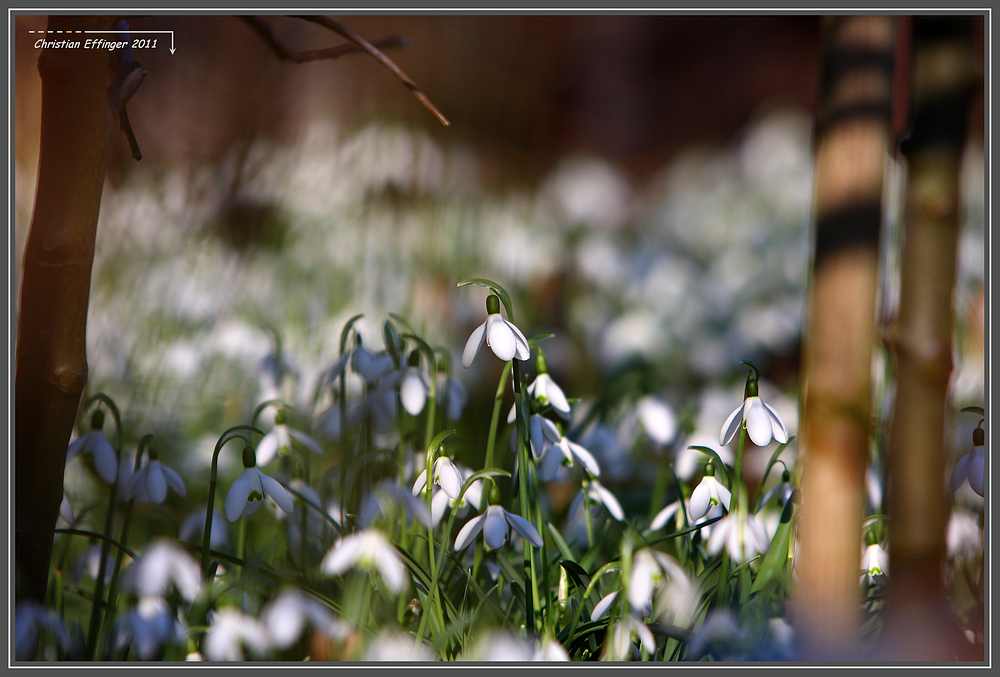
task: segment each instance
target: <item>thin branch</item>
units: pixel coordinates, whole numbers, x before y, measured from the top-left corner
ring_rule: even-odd
[[[450,122],[438,109],[429,98],[405,72],[373,44],[337,20],[325,16],[311,15],[301,15],[293,17],[309,22],[315,23],[339,35],[360,48],[377,60],[391,72],[406,86],[422,105],[426,108],[445,126],[449,126]]]
[[[333,60],[347,55],[365,53],[364,48],[354,43],[313,50],[294,51],[286,47],[277,37],[268,24],[258,17],[242,15],[241,19],[252,29],[280,60],[293,62],[298,64],[323,60]],[[405,46],[405,42],[400,36],[390,36],[371,42],[380,49],[386,49],[399,48]]]

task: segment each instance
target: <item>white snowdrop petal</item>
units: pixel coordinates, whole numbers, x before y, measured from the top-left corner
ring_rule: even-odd
[[[677,424],[675,415],[667,405],[655,397],[644,397],[637,404],[637,415],[647,434],[657,444],[664,445],[670,442],[676,434]]]
[[[67,463],[80,453],[86,451],[86,447],[92,433],[90,432],[75,438],[69,445],[67,449],[66,458]]]
[[[258,471],[261,484],[266,494],[273,499],[284,512],[288,514],[292,513],[294,506],[293,495],[275,479],[265,474]]]
[[[289,429],[289,436],[297,442],[312,452],[318,455],[322,455],[323,451],[319,443],[310,436],[300,431]]]
[[[618,591],[614,591],[604,596],[594,607],[590,617],[591,621],[594,622],[605,616],[618,597]]]
[[[484,539],[488,549],[496,549],[501,547],[506,542],[508,531],[508,525],[504,515],[505,511],[500,506],[490,506],[486,512],[483,525]]]
[[[569,414],[571,410],[570,405],[561,387],[557,384],[551,378],[547,378],[545,390],[545,394],[550,404],[559,412],[565,414]],[[548,377],[547,373],[545,376]]]
[[[276,457],[279,446],[279,438],[276,429],[271,429],[261,440],[258,444],[255,454],[257,464],[261,466],[266,466]]]
[[[344,537],[337,541],[324,557],[321,563],[321,570],[327,575],[339,575],[353,566],[360,556],[362,545],[361,538],[364,531]]]
[[[113,483],[117,476],[118,461],[116,453],[110,443],[104,435],[100,433],[94,433],[88,446],[93,456],[95,468],[103,480],[109,484]]]
[[[506,420],[508,424],[514,423],[516,419],[516,402],[512,403],[512,404],[507,416]]]
[[[146,482],[146,490],[150,501],[158,504],[163,503],[166,497],[167,490],[166,481],[161,468],[161,464],[157,461],[152,461],[148,466],[145,474]]]
[[[655,640],[652,633],[648,627],[643,623],[636,621],[635,624],[635,629],[643,647],[648,654],[653,654],[655,651]]]
[[[186,487],[184,482],[180,475],[176,471],[169,467],[161,464],[161,468],[166,480],[168,486],[177,494],[182,497],[186,496]]]
[[[263,614],[263,622],[269,633],[273,643],[280,648],[286,648],[296,641],[300,635],[305,625],[305,621],[301,601],[295,592],[285,592],[268,605]]]
[[[411,491],[414,496],[419,496],[424,490],[426,486],[427,475],[426,468],[420,472],[415,481]]]
[[[432,498],[431,510],[432,524],[437,527],[444,515],[450,503],[450,499],[446,492],[442,490],[435,493]]]
[[[654,530],[658,530],[664,527],[670,519],[676,515],[680,507],[680,503],[676,500],[659,511],[650,524],[650,529]]]
[[[484,340],[485,336],[487,322],[482,322],[470,335],[464,347],[462,361],[464,367],[467,368],[471,366]]]
[[[398,593],[404,590],[407,582],[405,568],[393,546],[380,536],[378,541],[374,545],[373,557],[375,565],[388,588],[393,592]]]
[[[763,447],[769,445],[772,439],[772,426],[770,418],[759,397],[751,397],[746,400],[745,411],[745,417],[747,433],[753,443],[758,446]]]
[[[247,468],[232,484],[225,500],[225,513],[228,520],[234,522],[239,519],[247,505],[250,494],[255,490],[260,490],[260,485],[254,468]]]
[[[709,553],[713,555],[718,554],[727,543],[729,532],[731,529],[734,517],[730,516],[713,525],[707,546]]]
[[[711,497],[711,491],[705,477],[695,488],[692,492],[688,508],[690,519],[695,520],[699,519],[705,515],[708,511]]]
[[[425,405],[427,397],[427,387],[420,375],[415,369],[408,369],[406,374],[403,379],[400,390],[400,398],[404,408],[410,415],[415,416],[419,414],[423,409]]]
[[[461,551],[471,543],[483,528],[483,523],[485,519],[485,514],[481,514],[469,520],[462,528],[457,535],[454,546],[454,551]]]
[[[973,490],[980,496],[984,496],[985,472],[985,455],[982,447],[978,447],[973,450],[968,467],[967,474],[969,483]]]
[[[596,459],[587,449],[580,445],[568,440],[568,445],[575,458],[579,460],[590,475],[596,477],[600,477],[600,468]]]
[[[504,510],[504,515],[512,528],[521,536],[539,548],[543,546],[543,542],[537,530],[532,524],[522,517]]]
[[[487,320],[486,327],[486,340],[487,344],[498,358],[503,361],[509,361],[514,358],[516,351],[516,340],[513,332],[503,318],[498,315],[490,315]]]
[[[592,490],[597,496],[601,503],[605,506],[612,517],[618,521],[624,521],[624,513],[620,503],[614,495],[604,486],[594,482],[592,485]]]
[[[717,480],[713,480],[715,496],[721,505],[725,507],[727,511],[730,509],[731,499],[731,492],[727,487]]]
[[[450,498],[457,499],[461,491],[462,481],[460,474],[450,459],[442,457],[435,462],[437,478],[440,486]]]
[[[526,361],[530,359],[530,346],[526,338],[517,326],[505,319],[504,322],[511,331],[515,340],[515,354],[518,360],[522,361]]]
[[[720,444],[724,446],[728,445],[732,441],[742,422],[742,413],[745,405],[742,403],[732,411],[724,422],[720,431]]]
[[[772,426],[772,431],[773,437],[779,444],[783,444],[787,443],[789,438],[785,425],[775,410],[761,399],[761,402],[765,408],[769,416]]]
[[[634,558],[628,586],[628,599],[630,606],[638,612],[648,605],[653,591],[653,578],[659,567],[652,556],[646,550],[637,552]]]
[[[951,488],[953,492],[957,491],[968,476],[968,469],[973,456],[971,452],[961,456],[956,463],[953,469],[951,477]]]
[[[531,416],[529,423],[530,445],[533,456],[537,460],[541,459],[544,455],[546,446],[545,436],[543,430],[543,417],[537,414]]]

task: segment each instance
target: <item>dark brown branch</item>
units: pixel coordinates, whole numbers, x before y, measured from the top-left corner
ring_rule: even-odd
[[[262,21],[259,17],[249,16],[242,16],[241,19],[252,29],[280,60],[296,63],[304,63],[323,60],[333,60],[347,55],[365,53],[364,47],[351,43],[321,49],[296,51],[287,48],[277,37],[266,22]],[[399,36],[389,36],[372,42],[373,45],[381,50],[404,47],[406,42]]]
[[[360,48],[377,60],[391,72],[406,86],[422,105],[426,108],[445,126],[449,126],[450,122],[411,78],[394,62],[373,44],[340,22],[329,17],[316,15],[302,15],[294,17],[295,18],[317,24],[339,35]]]

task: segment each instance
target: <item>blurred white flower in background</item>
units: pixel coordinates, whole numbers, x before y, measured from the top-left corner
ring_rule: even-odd
[[[713,526],[708,542],[708,551],[712,554],[718,554],[724,546],[732,559],[736,562],[745,562],[757,555],[766,552],[770,542],[765,529],[754,515],[749,515],[742,512],[734,512],[728,514]]]
[[[125,496],[141,503],[163,503],[166,498],[168,488],[181,497],[186,497],[186,488],[183,480],[178,473],[155,458],[151,458],[132,475],[125,490]]]
[[[225,607],[211,613],[209,623],[202,649],[207,659],[215,661],[240,661],[244,659],[244,646],[255,656],[261,656],[270,649],[269,637],[266,628],[255,618],[232,608]]]
[[[564,159],[544,183],[541,191],[543,198],[551,201],[562,221],[572,224],[581,224],[594,227],[615,229],[623,225],[628,216],[632,197],[630,185],[620,172],[604,161],[594,157],[580,156]]]
[[[380,633],[369,643],[362,660],[377,662],[387,661],[418,662],[426,662],[435,661],[436,657],[429,647],[422,643],[417,643],[410,635],[395,631],[384,630]]]
[[[180,540],[200,544],[204,529],[207,508],[203,507],[187,515],[181,524],[178,534]],[[228,532],[225,520],[218,510],[214,510],[212,516],[212,522],[210,534],[210,548],[219,549],[228,545]]]
[[[339,575],[352,568],[359,567],[363,569],[377,571],[390,591],[398,593],[407,588],[408,584],[406,569],[395,548],[379,531],[371,528],[340,538],[325,556],[321,564],[321,570],[328,575]]]
[[[542,547],[542,539],[538,532],[533,525],[522,517],[506,510],[498,505],[490,505],[485,512],[469,520],[457,534],[454,545],[454,551],[460,551],[466,547],[482,532],[484,537],[484,541],[488,550],[495,550],[503,546],[508,540],[511,530],[537,547]]]
[[[952,558],[959,560],[973,559],[982,553],[982,530],[979,524],[979,518],[977,514],[961,508],[953,508],[947,527],[946,538],[948,555]]]
[[[120,651],[131,644],[132,649],[140,660],[152,660],[164,645],[180,643],[186,636],[186,629],[163,599],[158,597],[144,597],[139,600],[137,605],[122,616],[116,623],[114,632],[116,649]]]
[[[34,656],[41,634],[46,633],[54,637],[62,651],[68,651],[71,647],[71,638],[57,612],[31,601],[26,601],[18,604],[15,610],[14,621],[15,641],[15,656],[17,660],[29,660]]]
[[[166,597],[173,588],[188,602],[192,602],[201,592],[202,582],[199,564],[186,552],[173,542],[166,540],[158,540],[146,548],[134,563],[126,569],[123,575],[123,589],[132,593],[141,598]]]
[[[342,639],[350,634],[351,628],[347,623],[337,618],[325,605],[298,590],[290,589],[281,593],[266,605],[261,615],[261,621],[270,638],[270,644],[280,649],[287,648],[297,641],[306,627],[310,627],[324,636],[333,639]]]
[[[291,513],[294,507],[292,495],[277,480],[262,472],[256,467],[247,467],[237,480],[233,482],[225,499],[225,515],[230,522],[234,522],[243,517],[248,517],[254,514],[263,504],[266,498],[270,498],[286,513]]]

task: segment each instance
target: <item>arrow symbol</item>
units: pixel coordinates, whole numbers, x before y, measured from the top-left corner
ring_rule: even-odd
[[[86,30],[82,33],[89,34],[170,34],[170,46],[169,50],[172,55],[176,52],[174,41],[174,30],[107,30],[103,31],[91,30]]]

